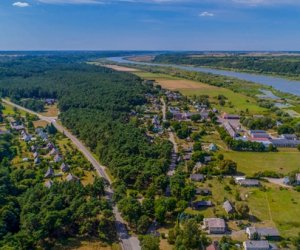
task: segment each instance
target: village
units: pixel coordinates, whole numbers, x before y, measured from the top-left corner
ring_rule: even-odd
[[[50,188],[55,182],[68,181],[81,182],[86,185],[92,183],[95,175],[93,168],[83,156],[64,135],[57,131],[53,125],[39,120],[38,118],[5,105],[3,119],[3,123],[0,128],[0,134],[9,134],[15,137],[19,141],[18,153],[13,161],[15,165],[20,168],[32,168],[38,171],[43,177],[45,187]],[[50,99],[45,101],[50,105],[53,105],[56,100]]]
[[[157,138],[169,139],[174,146],[168,176],[172,177],[175,173],[178,166],[182,166],[189,175],[189,181],[195,186],[195,196],[184,213],[195,216],[199,214],[204,215],[201,227],[211,238],[213,243],[206,249],[219,249],[218,242],[222,237],[229,237],[239,242],[243,239],[242,244],[236,243],[237,247],[247,250],[266,249],[278,249],[277,243],[282,241],[282,236],[274,223],[261,221],[252,214],[248,198],[255,192],[259,192],[272,187],[288,190],[294,186],[300,185],[300,173],[296,172],[282,178],[274,184],[269,182],[270,178],[257,178],[239,172],[239,169],[235,161],[224,159],[224,155],[218,152],[223,151],[226,143],[219,145],[208,138],[217,136],[219,128],[223,128],[232,140],[254,143],[260,145],[261,150],[267,152],[271,150],[276,152],[277,148],[296,148],[300,145],[300,141],[295,134],[271,134],[267,131],[249,129],[242,125],[239,114],[229,114],[210,106],[208,97],[202,96],[197,99],[192,100],[181,95],[178,91],[163,90],[157,95],[147,94],[148,105],[144,107],[142,115],[135,112],[131,114],[138,117],[145,126],[147,135],[152,142]],[[172,195],[168,186],[165,196]]]

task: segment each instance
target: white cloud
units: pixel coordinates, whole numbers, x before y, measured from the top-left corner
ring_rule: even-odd
[[[29,7],[29,3],[25,2],[14,2],[12,5],[16,7],[22,7],[20,8]]]
[[[199,16],[204,17],[212,17],[216,14],[209,12],[206,11],[201,13],[200,12]]]

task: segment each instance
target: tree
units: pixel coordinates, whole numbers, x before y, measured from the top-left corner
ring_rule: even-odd
[[[194,122],[199,122],[197,121],[201,120],[201,115],[199,114],[195,114],[191,116],[191,120]]]
[[[298,151],[300,151],[300,143],[297,147]]]
[[[149,217],[145,215],[142,215],[139,219],[137,225],[137,229],[138,233],[143,234],[145,234],[146,233],[148,229],[151,224],[151,221]]]
[[[220,169],[223,174],[233,175],[236,174],[237,170],[237,165],[234,161],[230,160],[223,160],[220,165]]]
[[[160,242],[159,237],[158,237],[151,235],[145,235],[140,238],[141,244],[141,246],[142,250],[158,250],[160,249],[159,244]]]
[[[246,219],[247,217],[248,219],[250,209],[249,208],[247,204],[245,203],[238,203],[236,206],[236,210],[237,212],[241,217]]]

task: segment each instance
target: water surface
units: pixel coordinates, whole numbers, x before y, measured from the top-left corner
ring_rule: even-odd
[[[136,62],[127,60],[122,57],[110,57],[108,59],[114,62],[119,63],[136,64],[141,65],[158,66],[171,67],[189,71],[197,72],[210,73],[223,76],[232,77],[260,84],[271,86],[275,89],[284,92],[300,96],[300,81],[286,79],[284,78],[270,76],[257,74],[244,73],[224,70],[212,69],[213,68],[200,67],[186,66],[171,64],[162,64],[142,62]]]

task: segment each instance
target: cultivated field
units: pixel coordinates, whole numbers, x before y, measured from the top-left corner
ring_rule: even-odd
[[[126,72],[135,72],[139,71],[138,69],[121,66],[115,65],[104,65],[105,67],[113,69],[117,71]]]

